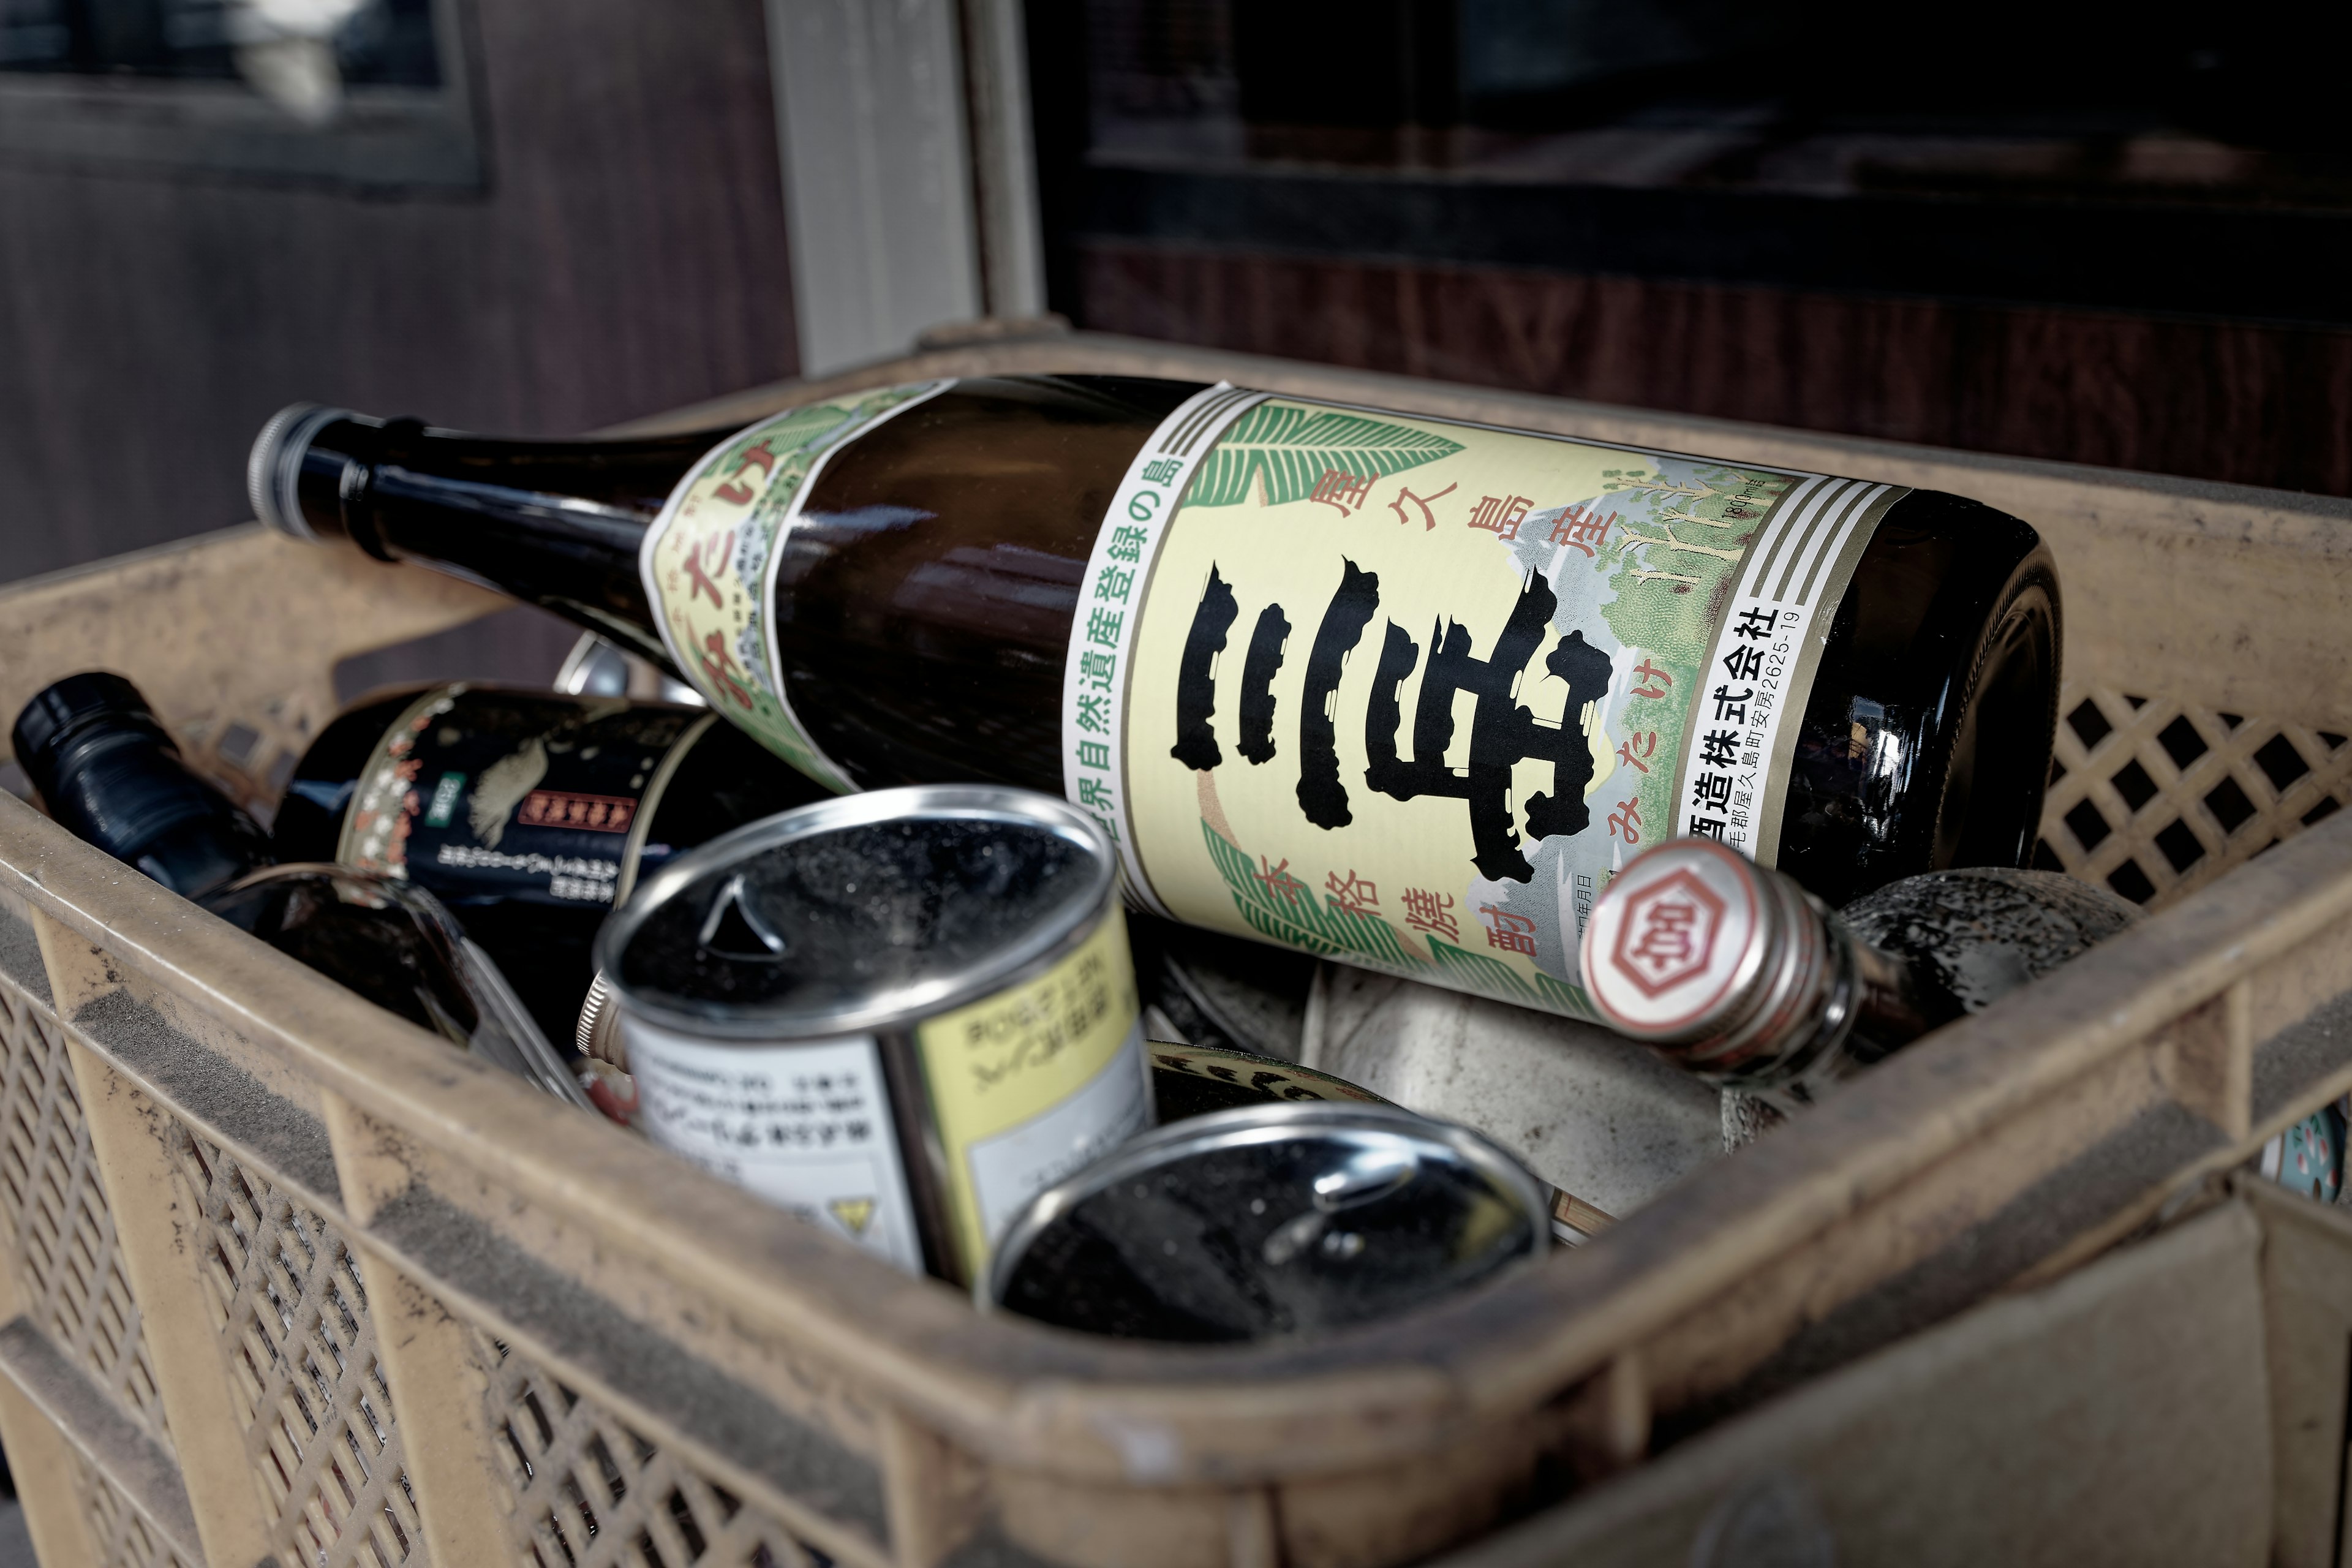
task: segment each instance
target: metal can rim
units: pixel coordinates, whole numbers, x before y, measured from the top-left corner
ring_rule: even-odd
[[[887,1027],[944,1012],[993,994],[1055,953],[1099,916],[1116,890],[1117,861],[1109,838],[1090,816],[1055,797],[1010,785],[908,785],[837,796],[747,823],[680,856],[643,881],[599,930],[593,956],[612,994],[626,1011],[656,1024],[720,1038],[752,1040],[815,1039]],[[996,822],[1044,829],[1083,844],[1090,856],[1088,879],[1065,907],[1016,939],[961,970],[881,995],[862,995],[823,1008],[690,1002],[646,994],[625,979],[620,960],[651,912],[737,860],[837,831],[910,817]]]
[[[985,1310],[1001,1308],[1018,1261],[1049,1225],[1088,1197],[1182,1155],[1276,1141],[1304,1130],[1370,1130],[1410,1136],[1443,1145],[1519,1202],[1535,1242],[1528,1261],[1546,1256],[1552,1192],[1502,1147],[1474,1130],[1394,1106],[1349,1102],[1292,1102],[1229,1109],[1160,1125],[1139,1134],[1032,1199],[995,1244],[981,1304]]]

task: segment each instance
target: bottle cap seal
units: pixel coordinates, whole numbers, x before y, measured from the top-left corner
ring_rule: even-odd
[[[66,677],[36,694],[16,718],[12,734],[13,752],[19,765],[45,795],[52,793],[57,748],[74,731],[96,718],[126,721],[161,730],[160,722],[140,690],[126,678],[108,671],[90,671]]]
[[[1654,1043],[1678,1042],[1713,1035],[1757,978],[1762,961],[1765,889],[1752,863],[1725,847],[1702,838],[1673,841],[1637,858],[1618,873],[1592,910],[1581,941],[1581,970],[1588,992],[1608,1023],[1625,1034]]]

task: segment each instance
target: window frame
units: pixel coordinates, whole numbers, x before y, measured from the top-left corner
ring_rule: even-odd
[[[435,89],[379,86],[348,87],[341,117],[323,128],[302,125],[242,82],[0,71],[0,160],[136,171],[188,172],[275,180],[307,180],[357,186],[482,189],[488,179],[478,130],[468,23],[461,0],[433,0],[434,36],[443,82]]]

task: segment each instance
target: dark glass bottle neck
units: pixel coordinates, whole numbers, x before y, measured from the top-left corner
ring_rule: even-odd
[[[1853,1022],[1850,1051],[1859,1065],[1877,1061],[1949,1020],[1931,981],[1906,957],[1871,945],[1848,932],[1845,939],[1852,942],[1853,971]]]
[[[303,521],[321,537],[343,536],[382,561],[409,560],[474,581],[594,628],[668,666],[637,569],[643,536],[679,479],[724,432],[616,442],[514,441],[429,428],[417,420],[374,421],[348,416],[330,421],[310,437],[293,489]]]
[[[92,721],[58,743],[34,777],[53,816],[70,831],[184,897],[197,900],[247,872],[271,863],[270,847],[257,826],[214,786],[190,771],[163,731],[135,717]]]

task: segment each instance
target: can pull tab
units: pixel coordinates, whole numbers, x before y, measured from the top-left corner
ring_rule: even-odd
[[[1382,1148],[1357,1149],[1341,1165],[1317,1177],[1312,1184],[1316,1209],[1328,1213],[1353,1207],[1381,1198],[1404,1184],[1418,1172],[1419,1161],[1410,1150]]]
[[[1268,1265],[1279,1268],[1314,1248],[1330,1261],[1346,1262],[1362,1254],[1366,1245],[1363,1236],[1335,1224],[1335,1215],[1386,1197],[1411,1181],[1419,1170],[1419,1160],[1407,1149],[1361,1148],[1352,1152],[1344,1163],[1315,1178],[1312,1184],[1312,1207],[1284,1224],[1266,1237],[1260,1251]]]
[[[702,949],[720,957],[754,962],[772,962],[785,957],[789,943],[764,921],[745,896],[744,877],[740,872],[730,879],[714,900],[697,936]]]

